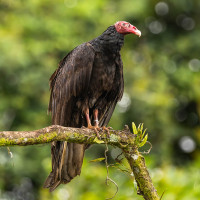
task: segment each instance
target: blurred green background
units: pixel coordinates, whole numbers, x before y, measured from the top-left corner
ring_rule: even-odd
[[[56,1],[38,0],[0,0],[0,130],[34,130],[50,125],[50,118],[47,114],[49,95],[48,79],[57,67],[60,60],[75,47],[98,36],[109,26],[120,20],[125,20],[135,25],[143,33],[141,38],[131,35],[126,36],[125,43],[121,53],[124,64],[125,92],[123,99],[117,106],[109,124],[115,129],[122,129],[125,124],[131,125],[132,120],[137,124],[143,122],[149,133],[149,140],[153,146],[151,153],[144,156],[155,186],[160,196],[164,192],[163,199],[172,200],[200,200],[200,194],[200,95],[200,0],[157,1],[103,0],[60,0]],[[89,163],[90,160],[103,156],[105,148],[103,145],[94,146],[87,150],[82,169],[82,174],[67,185],[61,186],[54,192],[50,193],[41,187],[51,169],[50,144],[25,147],[12,147],[13,159],[9,156],[7,148],[0,148],[0,199],[9,200],[68,200],[90,200],[94,199],[98,200],[112,197],[117,189],[111,182],[107,187],[105,183],[106,171],[104,162],[98,163]],[[114,199],[124,200],[135,199],[142,199],[136,191],[133,177],[115,167],[110,167],[110,176],[118,185],[119,191]],[[121,152],[109,146],[109,163],[114,164],[116,156]],[[128,165],[124,160],[121,168],[127,170]]]

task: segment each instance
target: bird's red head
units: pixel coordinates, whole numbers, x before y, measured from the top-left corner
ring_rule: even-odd
[[[117,31],[118,33],[119,31],[119,33],[124,35],[133,33],[134,34],[139,36],[140,38],[141,34],[141,33],[136,27],[125,21],[119,21],[115,23],[115,27]]]

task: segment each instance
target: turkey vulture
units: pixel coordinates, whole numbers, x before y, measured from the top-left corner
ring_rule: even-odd
[[[117,103],[122,97],[124,88],[123,71],[123,66],[120,54],[121,47],[123,46],[124,40],[124,36],[132,33],[141,36],[141,32],[136,27],[125,21],[119,21],[109,27],[98,37],[88,42],[82,44],[73,49],[60,63],[58,68],[52,75],[50,79],[50,86],[51,92],[49,106],[49,110],[52,115],[52,125],[60,125],[68,127],[75,127],[79,128],[83,126],[94,129],[107,125]],[[52,142],[51,148],[52,160],[52,170],[50,174],[47,178],[44,187],[49,188],[51,192],[60,184],[65,184],[71,181],[75,176],[80,175],[85,149],[88,147],[84,144],[69,143],[61,141]]]

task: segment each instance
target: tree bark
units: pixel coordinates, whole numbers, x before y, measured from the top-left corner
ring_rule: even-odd
[[[33,131],[0,131],[0,146],[10,146],[17,145],[22,146],[40,144],[49,143],[53,141],[66,141],[75,143],[96,144],[104,144],[106,143],[120,148],[123,152],[130,165],[132,171],[136,180],[138,188],[138,194],[142,195],[145,200],[158,200],[160,199],[153,184],[146,167],[144,158],[139,152],[136,144],[135,143],[137,135],[131,133],[129,129],[125,128],[124,130],[110,130],[110,137],[107,137],[107,133],[103,131],[99,131],[100,138],[97,138],[95,131],[90,129],[84,128],[74,128],[64,127],[56,125],[45,127],[45,128]]]
[[[142,195],[145,200],[158,200],[160,199],[155,188],[154,187],[151,178],[147,169],[146,166],[144,157],[141,155],[137,149],[133,150],[132,148],[132,150],[127,152],[126,150],[122,151],[124,152],[124,155],[129,163],[129,164],[134,175],[135,179],[137,183],[138,189],[137,193],[140,195]]]

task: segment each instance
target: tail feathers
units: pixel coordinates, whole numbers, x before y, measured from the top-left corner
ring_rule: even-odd
[[[44,184],[44,188],[49,188],[50,192],[56,189],[60,184],[65,184],[69,182],[75,177],[81,173],[81,169],[83,161],[85,146],[84,144],[79,144],[63,142],[56,142],[52,143],[51,151],[52,155],[52,171],[48,177],[47,178]]]

